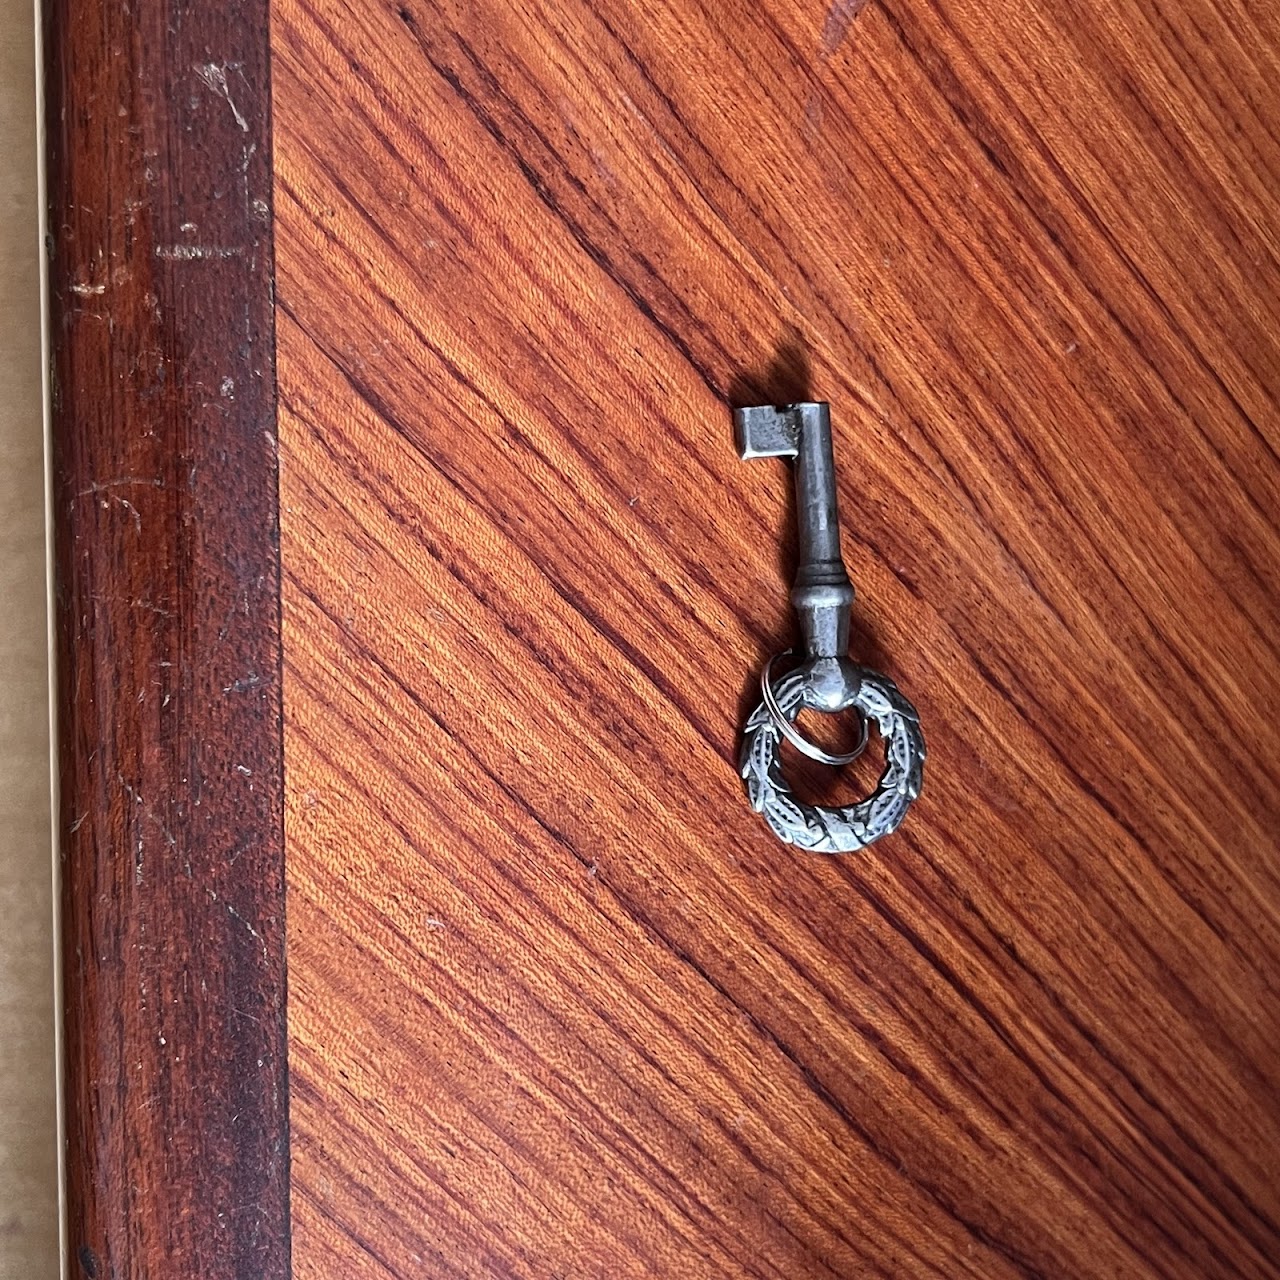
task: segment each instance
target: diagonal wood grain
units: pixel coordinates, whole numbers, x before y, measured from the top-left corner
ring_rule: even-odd
[[[1276,1276],[1280,1249],[1277,960],[1280,947],[1277,465],[1280,307],[1276,17],[1243,3],[875,4],[524,1],[518,5],[277,0],[273,21],[286,684],[295,1268],[304,1276]],[[833,407],[859,655],[887,669],[919,704],[931,751],[927,791],[899,836],[854,859],[806,858],[776,844],[744,804],[734,766],[740,713],[761,660],[789,640],[787,476],[782,466],[735,461],[727,405],[752,387],[773,393],[780,352]]]

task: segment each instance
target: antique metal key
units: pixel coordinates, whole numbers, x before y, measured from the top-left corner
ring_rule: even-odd
[[[841,555],[829,407],[825,402],[738,409],[734,416],[741,458],[793,457],[799,533],[799,564],[791,596],[803,639],[801,663],[778,679],[772,677],[773,662],[793,651],[770,658],[761,675],[762,700],[745,722],[741,766],[750,802],[780,839],[820,853],[853,852],[896,830],[922,786],[925,748],[916,710],[887,677],[855,664],[847,654],[854,591]],[[885,743],[886,764],[872,796],[854,805],[834,807],[810,805],[796,800],[781,770],[780,747],[784,738],[811,758],[837,767],[856,758],[866,746],[868,720],[874,720]],[[834,713],[853,708],[861,724],[860,742],[851,752],[829,754],[803,736],[793,723],[803,708]]]

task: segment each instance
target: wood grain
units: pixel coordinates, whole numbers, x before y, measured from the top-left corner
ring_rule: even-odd
[[[529,0],[516,4],[277,0],[273,13],[286,677],[295,1267],[300,1277],[1276,1276],[1280,1271],[1278,627],[1280,99],[1275,12],[1235,0],[1154,7],[1131,0],[974,4]],[[833,410],[859,655],[886,669],[919,705],[931,752],[927,788],[900,835],[853,859],[808,858],[775,843],[745,804],[734,767],[740,714],[763,658],[789,640],[786,469],[734,458],[729,403],[797,373]]]
[[[265,2],[196,7],[150,0],[118,6],[58,0],[44,7],[56,593],[68,1275],[108,1280],[199,1275],[204,1280],[263,1280],[288,1274],[288,1225],[277,464],[274,407],[269,97]]]

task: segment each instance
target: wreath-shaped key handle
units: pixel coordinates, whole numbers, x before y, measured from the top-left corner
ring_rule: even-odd
[[[745,722],[741,769],[752,808],[761,813],[779,839],[817,852],[838,853],[857,851],[896,829],[922,788],[925,747],[916,710],[887,677],[853,663],[848,656],[850,613],[855,595],[840,552],[837,499],[828,404],[822,402],[738,409],[734,416],[741,458],[794,457],[800,549],[799,566],[790,598],[803,636],[803,652],[799,666],[775,681],[771,657],[761,676],[762,700]],[[780,750],[784,737],[804,753],[826,764],[841,765],[857,757],[866,745],[868,720],[874,720],[886,744],[886,766],[871,796],[856,804],[837,807],[809,805],[796,800],[782,772]],[[803,708],[835,713],[853,708],[862,720],[861,741],[852,752],[831,755],[805,738],[793,723]]]

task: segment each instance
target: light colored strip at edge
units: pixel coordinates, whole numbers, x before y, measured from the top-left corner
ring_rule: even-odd
[[[37,138],[37,252],[39,264],[40,338],[44,468],[45,559],[46,563],[46,614],[48,659],[49,769],[51,820],[52,935],[53,939],[55,1088],[59,1257],[59,1280],[70,1280],[66,1178],[66,1123],[64,1099],[63,975],[61,937],[61,872],[59,854],[59,802],[56,641],[51,384],[50,379],[50,325],[48,259],[45,249],[48,231],[47,163],[42,1],[33,0],[34,22],[33,52]]]

